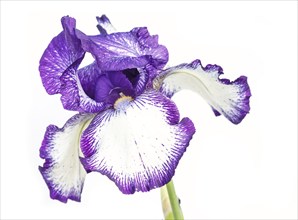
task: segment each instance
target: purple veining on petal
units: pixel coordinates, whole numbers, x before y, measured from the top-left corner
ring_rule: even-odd
[[[110,106],[106,103],[102,102],[97,102],[93,99],[87,95],[82,87],[79,77],[76,71],[76,67],[71,66],[71,67],[67,69],[60,79],[63,85],[60,92],[61,94],[61,100],[63,105],[65,109],[70,110],[77,111],[85,113],[96,113],[105,109]],[[94,83],[93,82],[88,85],[94,85]],[[89,89],[94,91],[95,87],[94,89]]]
[[[114,104],[114,103],[121,95],[121,93],[126,96],[134,97],[135,96],[134,89],[131,83],[127,77],[122,72],[118,71],[115,71],[111,72],[106,72],[106,74],[100,77],[97,81],[95,89],[95,100],[98,102],[105,102],[109,104]]]
[[[140,68],[126,69],[122,71],[124,73],[131,83],[134,89],[135,95],[137,96],[143,93],[143,91],[147,88],[149,77],[150,79],[150,71],[147,71],[147,66],[146,66],[142,68]]]
[[[155,91],[146,91],[134,100],[127,103],[126,109],[117,110],[109,109],[97,115],[83,133],[81,140],[81,148],[84,156],[81,160],[86,170],[99,172],[111,179],[124,194],[131,194],[137,191],[148,191],[155,188],[160,187],[169,182],[173,177],[176,168],[192,137],[195,132],[194,126],[190,119],[184,117],[179,123],[179,113],[175,104],[169,99]]]
[[[69,119],[61,129],[54,125],[49,125],[46,130],[40,149],[40,157],[45,160],[45,161],[42,167],[40,165],[39,169],[50,191],[50,196],[52,199],[56,199],[62,202],[66,203],[68,199],[76,201],[80,201],[86,173],[83,167],[80,163],[79,156],[79,145],[77,137],[79,134],[84,123],[92,118],[92,115],[82,115],[78,114]],[[69,140],[66,143],[64,139]]]
[[[107,99],[110,94],[110,93],[113,89],[114,88],[112,84],[106,75],[105,74],[103,75],[97,79],[95,89],[95,95],[94,97],[95,101],[100,102],[108,102],[108,100]],[[119,93],[116,98],[117,99],[118,95],[119,97]],[[113,104],[112,102],[111,104]]]
[[[120,90],[124,95],[134,97],[134,90],[132,84],[126,76],[122,71],[114,71],[116,72],[111,72],[107,73],[107,75],[110,81],[114,86],[115,88],[119,88]]]
[[[157,36],[150,36],[147,28],[136,28],[129,32],[120,32],[107,35],[88,36],[81,32],[77,30],[76,35],[81,39],[82,45],[85,51],[90,52],[95,58],[100,68],[105,71],[117,71],[127,69],[137,68],[141,68],[149,64],[153,65],[157,69],[164,67],[168,60],[168,53],[167,48],[163,46],[158,44],[158,40]]]
[[[153,66],[157,69],[161,69],[165,66],[168,61],[169,55],[168,56],[168,51],[166,47],[158,44],[158,35],[153,35],[151,36],[148,31],[147,28],[142,28],[138,27],[131,30],[131,33],[137,38],[141,48],[146,51],[147,49],[150,55],[151,55],[149,64]]]
[[[61,83],[60,80],[61,75],[75,62],[83,57],[85,52],[81,47],[80,41],[76,38],[74,33],[76,21],[72,18],[68,16],[61,18],[62,25],[64,30],[58,35],[54,37],[44,52],[40,60],[39,70],[42,82],[48,94],[56,94],[60,92]]]
[[[237,111],[239,115],[237,116],[233,116],[231,117],[230,115],[226,114],[225,115],[230,121],[236,124],[239,124],[250,110],[250,107],[249,100],[251,96],[251,92],[249,86],[247,82],[247,77],[245,76],[241,76],[236,79],[237,80],[231,81],[229,79],[223,78],[219,78],[220,75],[224,74],[223,71],[222,67],[215,64],[214,65],[210,64],[206,65],[206,67],[203,67],[200,61],[201,60],[197,60],[199,61],[202,68],[207,72],[218,72],[218,80],[222,83],[226,85],[236,85],[240,88],[237,95],[241,96],[240,103],[235,103],[234,107]],[[215,116],[219,116],[221,112],[219,112],[214,109],[213,110]]]
[[[188,89],[199,93],[209,104],[212,108],[216,116],[222,114],[233,123],[236,124],[240,123],[250,110],[249,101],[251,94],[247,81],[247,77],[241,76],[234,81],[230,81],[229,79],[219,78],[223,73],[223,69],[219,66],[210,64],[205,67],[202,66],[200,60],[196,60],[189,64],[183,64],[163,70],[154,80],[153,84],[154,88],[159,90],[168,97],[170,97],[177,92],[183,89]]]
[[[106,15],[102,15],[101,17],[96,17],[98,23],[97,27],[100,33],[100,34],[107,35],[105,34],[110,34],[117,31],[115,29],[112,25],[110,21]]]
[[[96,64],[96,62],[93,62],[93,63],[89,65],[79,69],[77,72],[81,85],[84,91],[90,98],[94,99],[95,93],[95,86],[98,78],[103,74]]]

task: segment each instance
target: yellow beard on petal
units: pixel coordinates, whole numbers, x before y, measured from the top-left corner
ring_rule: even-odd
[[[121,97],[116,100],[114,104],[114,109],[117,109],[115,110],[122,108],[120,107],[124,105],[122,104],[126,104],[133,100],[134,99],[130,96],[126,96],[122,93],[120,93],[120,95]]]

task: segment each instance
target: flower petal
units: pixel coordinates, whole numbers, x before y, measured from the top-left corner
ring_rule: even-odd
[[[80,40],[76,38],[74,33],[76,21],[72,18],[67,16],[61,19],[62,24],[64,29],[59,35],[52,39],[52,40],[43,54],[40,60],[39,70],[42,82],[46,90],[49,94],[56,94],[60,92],[61,84],[60,78],[63,73],[68,68],[75,62],[83,57],[85,53],[81,47]]]
[[[93,63],[89,65],[79,69],[77,72],[81,85],[84,91],[90,98],[94,99],[95,95],[95,86],[98,79],[103,73],[101,71],[98,67],[95,61]]]
[[[86,172],[79,159],[80,147],[80,136],[83,128],[95,115],[86,115],[78,114],[68,120],[62,129],[61,129],[54,125],[48,125],[40,151],[40,157],[46,160],[42,167],[38,167],[50,191],[50,195],[52,199],[56,199],[62,202],[66,203],[68,199],[76,201],[80,201],[81,195],[86,174]]]
[[[77,30],[76,34],[81,40],[83,49],[92,54],[95,58],[98,64],[100,69],[106,71],[115,71],[127,69],[138,68],[144,67],[145,65],[150,64],[154,66],[155,68],[160,69],[165,66],[168,60],[168,53],[167,49],[163,46],[158,44],[158,36],[151,36],[146,28],[136,28],[129,32],[119,33],[120,32],[107,35],[88,36],[81,32]]]
[[[101,76],[98,80],[96,84],[95,100],[101,102],[105,102],[105,103],[113,105],[115,101],[119,98],[120,98],[120,93],[122,93],[127,96],[133,97],[134,95],[134,90],[130,81],[129,80],[122,72],[118,71],[115,71],[111,72],[107,72],[106,75]]]
[[[199,93],[208,103],[212,108],[216,116],[222,114],[233,123],[236,124],[240,123],[249,111],[250,110],[249,101],[251,94],[249,86],[247,82],[247,77],[241,76],[236,80],[231,82],[227,79],[220,79],[219,77],[223,72],[222,67],[215,65],[208,65],[205,67],[202,66],[200,60],[196,60],[189,64],[182,64],[163,71],[154,81],[154,87],[162,92],[170,98],[175,93],[183,89],[188,89]]]
[[[83,133],[81,140],[81,146],[84,156],[81,160],[86,170],[91,171],[97,171],[109,177],[118,187],[124,194],[131,194],[137,191],[148,191],[157,187],[160,187],[169,182],[173,176],[179,161],[186,149],[195,131],[194,125],[190,119],[184,117],[179,123],[179,113],[177,107],[172,101],[154,90],[145,92],[130,102],[123,102],[122,108],[109,109],[97,115],[92,121],[89,126]]]
[[[115,29],[106,15],[102,15],[101,17],[96,17],[98,23],[97,27],[101,34],[110,34],[116,32],[116,29]]]
[[[86,94],[81,84],[77,71],[76,62],[69,68],[68,68],[60,78],[62,85],[60,93],[62,94],[61,99],[64,109],[70,110],[77,111],[85,113],[96,113],[106,108],[107,104],[103,102],[97,102]],[[90,79],[94,79],[98,76],[93,77],[97,73],[90,73]],[[95,94],[95,86],[89,90]],[[96,82],[89,82],[88,86],[93,86],[93,83],[97,83]],[[87,69],[85,74],[88,74]]]

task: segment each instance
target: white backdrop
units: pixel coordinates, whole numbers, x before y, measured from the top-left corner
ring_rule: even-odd
[[[28,2],[6,1],[1,3],[1,218],[8,219],[162,219],[162,214],[158,189],[147,193],[138,193],[129,196],[121,194],[115,185],[104,176],[94,172],[88,175],[84,187],[81,204],[70,201],[66,204],[50,199],[48,190],[38,170],[43,161],[39,157],[39,148],[47,125],[54,124],[61,127],[73,113],[62,109],[59,95],[48,96],[41,83],[38,70],[39,59],[50,40],[62,30],[60,18],[66,14],[76,18],[78,29],[89,34],[97,34],[95,15],[106,14],[119,31],[126,31],[138,26],[147,26],[151,34],[158,34],[160,43],[166,45],[170,54],[169,65],[174,65],[200,58],[204,66],[209,63],[221,65],[225,73],[224,77],[234,79],[241,75],[247,75],[252,92],[250,113],[241,124],[236,126],[230,123],[223,117],[215,117],[207,104],[198,96],[189,92],[178,93],[174,98],[178,103],[182,116],[189,116],[195,123],[197,132],[179,165],[174,178],[177,192],[182,202],[185,219],[297,219],[297,2],[293,1],[258,2],[254,1],[231,1],[153,2],[122,2],[78,1]]]

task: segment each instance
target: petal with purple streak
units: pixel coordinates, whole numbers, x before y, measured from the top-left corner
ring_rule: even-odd
[[[80,40],[76,38],[75,33],[75,29],[76,21],[72,17],[66,16],[61,19],[62,24],[64,30],[52,40],[44,52],[40,60],[39,70],[42,82],[46,90],[49,94],[56,94],[60,92],[61,87],[61,83],[60,78],[65,71],[75,62],[83,57],[85,53],[81,46]]]
[[[80,81],[82,87],[84,91],[90,98],[94,99],[95,93],[95,86],[98,79],[103,73],[101,71],[98,67],[95,61],[93,63],[89,65],[79,69],[77,72],[78,77]]]
[[[132,85],[128,78],[122,72],[118,71],[114,71],[112,72],[108,72],[100,77],[99,78],[96,83],[95,92],[95,100],[98,102],[104,102],[108,104],[112,104],[113,105],[115,101],[119,98],[121,93],[127,96],[134,97],[135,93]]]
[[[147,66],[143,68],[138,68],[126,69],[122,71],[127,78],[128,78],[132,85],[136,96],[141,94],[145,90],[147,85],[148,85],[148,81],[150,77],[150,71],[147,71]]]
[[[208,103],[212,108],[216,116],[222,114],[233,123],[236,124],[240,123],[249,111],[250,110],[249,99],[251,95],[250,89],[245,76],[241,76],[234,81],[218,78],[223,72],[222,67],[215,65],[208,65],[205,67],[202,66],[200,60],[196,60],[189,64],[183,64],[164,70],[154,81],[154,85],[155,89],[159,90],[169,97],[181,90],[186,89],[194,91],[200,94]]]
[[[140,68],[145,66],[149,64],[153,65],[155,68],[160,69],[165,66],[168,60],[168,53],[167,48],[163,46],[158,44],[158,36],[151,36],[146,28],[136,28],[129,32],[120,32],[107,35],[88,36],[81,32],[77,30],[76,34],[81,40],[83,49],[92,54],[95,58],[99,66],[99,68],[105,71],[117,71],[127,69],[136,68]]]
[[[103,34],[110,34],[116,32],[116,29],[115,29],[106,15],[102,15],[101,17],[96,17],[98,23],[97,27],[100,33]]]
[[[66,203],[68,199],[76,201],[80,201],[84,182],[86,174],[86,172],[79,159],[80,153],[80,136],[83,128],[95,115],[82,115],[78,114],[68,120],[62,129],[61,129],[54,125],[48,125],[40,151],[40,157],[46,161],[39,169],[50,191],[50,195],[52,199],[56,199],[62,202]]]
[[[105,175],[112,180],[123,193],[127,194],[131,194],[137,191],[148,191],[155,188],[160,187],[169,182],[172,178],[179,161],[186,149],[195,131],[194,125],[190,119],[184,117],[179,123],[179,113],[177,107],[172,101],[156,91],[147,91],[133,100],[126,100],[117,104],[115,109],[109,109],[97,115],[83,133],[81,140],[81,146],[84,156],[81,160],[86,170],[91,171],[97,171]]]
[[[79,78],[78,71],[76,71],[76,62],[69,68],[68,68],[60,78],[62,84],[60,94],[61,92],[61,100],[63,105],[65,109],[69,110],[78,111],[84,113],[96,113],[103,110],[109,106],[106,102],[97,102],[92,98],[88,96],[82,86],[81,82]],[[88,80],[84,77],[86,87],[94,85],[94,89],[86,90],[95,93],[95,82],[87,82]],[[91,72],[90,79],[97,79],[96,76],[91,77],[92,73]],[[86,75],[88,72],[86,69]]]

